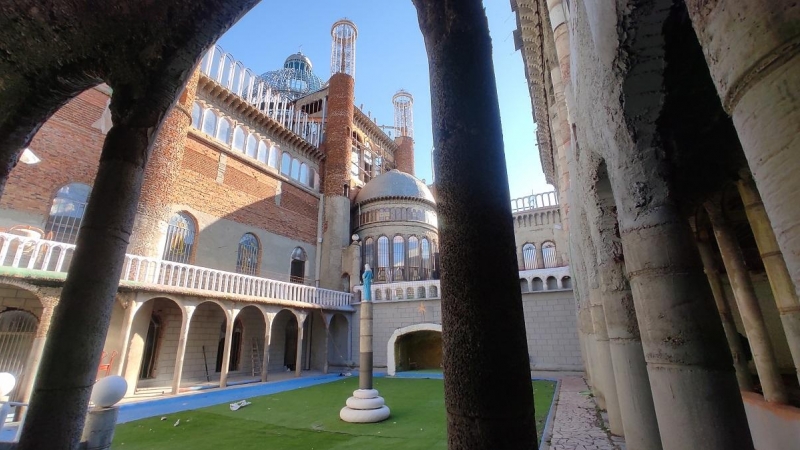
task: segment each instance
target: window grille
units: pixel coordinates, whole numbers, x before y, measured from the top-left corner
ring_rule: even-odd
[[[376,281],[390,282],[391,278],[388,271],[389,263],[389,239],[385,236],[381,236],[378,240],[378,269],[375,275]]]
[[[237,272],[240,273],[254,276],[258,274],[258,267],[260,248],[257,238],[252,233],[245,233],[239,242],[237,262]]]
[[[193,219],[184,213],[178,213],[172,217],[168,226],[166,243],[163,255],[164,260],[187,264],[190,262],[196,233]]]
[[[421,279],[426,280],[430,278],[431,262],[430,244],[427,238],[423,238],[421,241]]]
[[[404,276],[405,260],[405,242],[402,236],[395,236],[393,240],[393,269],[394,267],[393,278],[396,281],[401,281],[405,280]]]
[[[525,270],[529,270],[536,269],[536,250],[533,244],[528,243],[523,246],[523,250],[524,268]]]
[[[90,186],[78,183],[71,183],[59,189],[53,201],[47,223],[46,228],[46,234],[51,235],[51,239],[56,241],[73,244],[76,242],[77,237],[91,190]]]
[[[544,265],[545,268],[552,268],[557,267],[556,253],[556,249],[555,245],[551,242],[547,242],[542,245],[542,253]]]
[[[409,281],[415,281],[420,280],[420,262],[419,241],[417,237],[411,236],[408,241],[408,271]]]

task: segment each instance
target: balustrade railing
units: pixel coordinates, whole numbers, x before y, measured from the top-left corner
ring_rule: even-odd
[[[264,114],[281,123],[284,127],[316,147],[320,144],[325,119],[324,114],[320,121],[311,117],[304,111],[295,109],[295,104],[281,92],[273,90],[269,84],[243,65],[240,61],[235,60],[231,54],[227,53],[219,46],[214,46],[204,55],[200,67],[200,71],[256,108]]]
[[[423,281],[401,282],[373,284],[371,288],[372,294],[372,301],[377,302],[401,300],[424,299],[437,299],[441,298],[440,280],[425,280]],[[363,302],[363,285],[354,287],[354,292],[361,293],[361,299]]]
[[[513,213],[542,208],[547,208],[554,207],[559,205],[557,194],[555,191],[551,191],[518,198],[511,200],[512,210]]]
[[[126,254],[121,280],[148,284],[201,290],[229,294],[295,301],[328,306],[345,306],[351,304],[352,294],[242,274],[134,255]],[[4,233],[0,233],[0,266],[54,272],[67,272],[76,245]]]

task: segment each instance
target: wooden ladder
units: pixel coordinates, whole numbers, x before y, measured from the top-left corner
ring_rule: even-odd
[[[251,353],[252,369],[251,367],[252,376],[260,376],[262,367],[261,360],[261,353],[259,344],[257,338],[253,337],[251,343]]]

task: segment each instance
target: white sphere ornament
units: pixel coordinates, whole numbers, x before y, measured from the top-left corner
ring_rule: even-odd
[[[11,374],[7,372],[2,372],[0,375],[0,396],[6,396],[14,389],[16,382],[15,377]]]
[[[127,391],[127,381],[121,376],[114,375],[103,378],[95,383],[90,399],[97,407],[107,408],[113,406],[122,399]]]

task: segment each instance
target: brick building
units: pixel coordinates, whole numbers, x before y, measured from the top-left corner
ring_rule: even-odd
[[[208,51],[163,125],[147,167],[137,215],[98,375],[121,374],[129,381],[129,395],[176,392],[201,386],[263,381],[285,372],[324,371],[355,365],[361,273],[366,262],[375,270],[376,366],[390,371],[437,366],[441,363],[441,329],[436,202],[430,188],[414,176],[412,95],[400,90],[392,99],[395,109],[394,138],[354,104],[356,26],[345,19],[333,25],[332,76],[325,83],[312,71],[312,62],[301,53],[290,55],[281,69],[258,76],[217,46]],[[66,273],[97,170],[103,142],[111,124],[111,90],[103,85],[87,90],[58,110],[36,135],[30,146],[35,164],[21,164],[12,172],[0,204],[0,332],[16,336],[0,344],[0,371],[11,371],[20,379],[15,398],[26,400]],[[532,369],[578,369],[580,357],[568,264],[557,199],[553,193],[514,200],[521,287],[523,293]]]

